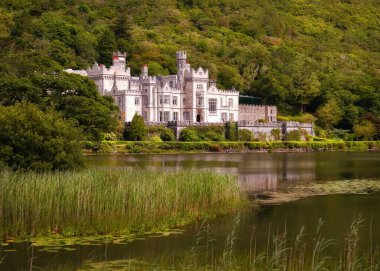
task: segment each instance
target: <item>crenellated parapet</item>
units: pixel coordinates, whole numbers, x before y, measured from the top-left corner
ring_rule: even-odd
[[[191,77],[194,78],[201,79],[205,79],[209,80],[209,72],[208,70],[201,67],[197,68],[199,69],[193,69],[193,67],[190,71]]]

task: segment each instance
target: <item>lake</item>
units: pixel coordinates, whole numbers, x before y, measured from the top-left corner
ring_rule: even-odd
[[[237,176],[241,187],[249,193],[257,193],[299,183],[332,181],[337,180],[369,179],[380,180],[380,152],[313,152],[311,153],[249,153],[227,154],[187,154],[104,156],[87,156],[86,161],[89,167],[112,167],[116,169],[121,167],[142,168],[149,170],[177,170],[181,169],[208,170]],[[334,239],[335,245],[328,249],[331,256],[338,256],[336,247],[341,247],[352,220],[360,215],[363,219],[359,248],[366,252],[370,247],[380,246],[380,213],[378,209],[380,205],[380,194],[370,195],[336,195],[308,198],[281,205],[265,206],[258,209],[252,208],[241,213],[220,217],[206,222],[212,239],[212,249],[207,247],[207,252],[216,256],[222,254],[227,239],[233,232],[236,239],[234,249],[240,253],[248,253],[254,245],[259,252],[266,247],[268,233],[286,231],[289,238],[294,239],[303,225],[310,243],[320,219],[325,222],[322,228],[325,238]],[[125,244],[105,243],[71,246],[69,250],[62,249],[54,253],[41,250],[44,248],[31,247],[28,243],[16,243],[0,248],[0,270],[28,270],[31,264],[36,268],[74,270],[83,266],[84,261],[98,261],[136,258],[151,261],[161,258],[180,259],[194,249],[202,223],[198,222],[186,227],[183,234],[175,234],[163,237],[142,238]],[[199,244],[200,250],[204,249],[204,244]]]

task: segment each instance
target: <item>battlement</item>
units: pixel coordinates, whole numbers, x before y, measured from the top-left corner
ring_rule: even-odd
[[[191,69],[191,76],[196,78],[209,79],[209,72],[208,70],[201,67],[197,68],[199,69]]]
[[[239,93],[239,91],[232,89],[234,90],[220,90],[218,91],[224,94],[238,95]]]
[[[119,52],[113,52],[112,54],[113,59],[114,58],[118,57],[117,58],[121,57],[122,58],[126,58],[126,54],[127,55],[124,51],[124,53],[122,53],[118,51]]]
[[[177,50],[176,55],[177,60],[185,60],[187,59],[187,55],[186,51],[178,51]]]

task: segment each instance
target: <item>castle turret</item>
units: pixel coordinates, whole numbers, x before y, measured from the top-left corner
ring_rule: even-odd
[[[142,69],[142,76],[144,77],[148,77],[148,68],[147,64],[144,64],[143,68]]]
[[[178,76],[182,77],[187,66],[187,56],[186,51],[177,51],[176,55],[177,63],[178,72]]]
[[[114,52],[113,55],[113,63],[112,65],[117,69],[123,71],[125,71],[126,67],[126,53],[116,52]]]

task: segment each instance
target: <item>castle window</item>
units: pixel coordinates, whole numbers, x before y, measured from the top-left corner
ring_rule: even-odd
[[[202,107],[203,106],[203,102],[204,98],[202,97],[197,97],[197,105],[198,107]]]
[[[177,96],[173,96],[173,105],[177,105]]]
[[[178,121],[178,112],[173,112],[173,121]]]
[[[163,97],[161,94],[159,97],[159,103],[162,104],[163,104]]]
[[[171,112],[167,111],[162,112],[164,113],[163,119],[164,118],[163,120],[165,121],[169,121],[169,113]]]
[[[140,98],[139,97],[135,97],[135,105],[139,105],[140,103]]]
[[[230,97],[228,101],[229,103],[229,107],[233,107],[233,99],[231,98]]]
[[[215,113],[217,108],[217,99],[209,99],[209,111]]]
[[[169,81],[169,85],[172,89],[173,87],[173,81]]]
[[[170,96],[168,95],[164,95],[163,103],[166,104],[170,104]]]
[[[203,90],[203,84],[197,84],[197,90]]]
[[[232,113],[230,113],[229,118],[230,121],[234,121],[234,114]]]
[[[221,117],[221,121],[224,122],[228,121],[227,120],[227,113],[222,113]]]

